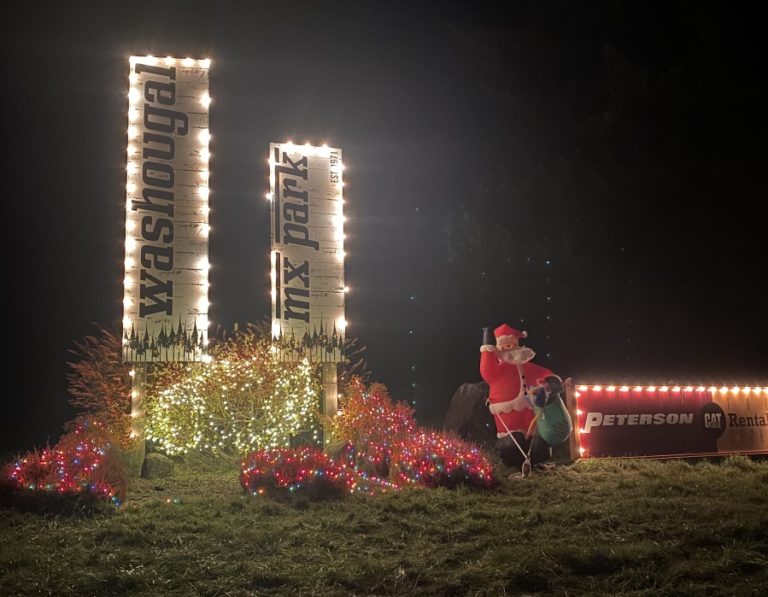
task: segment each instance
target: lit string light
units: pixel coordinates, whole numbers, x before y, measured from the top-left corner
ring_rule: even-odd
[[[142,143],[148,143],[142,133],[147,125],[144,119],[148,97],[144,89],[146,81],[139,73],[136,64],[162,65],[185,71],[185,82],[190,77],[196,81],[207,83],[211,60],[173,57],[132,56],[128,59],[132,70],[129,74],[126,181],[125,265],[123,309],[124,359],[129,361],[166,360],[196,361],[206,359],[205,351],[208,343],[208,313],[188,304],[183,318],[150,325],[141,314],[144,296],[138,291],[146,287],[138,280],[144,271],[144,257],[140,262],[138,249],[143,250],[145,242],[139,224],[142,220],[141,212],[133,209],[141,199],[144,181],[144,169],[148,164],[146,152],[141,150]],[[196,229],[204,243],[198,243],[192,252],[208,254],[207,239],[210,233],[208,200],[211,191],[208,185],[211,135],[209,130],[207,109],[212,100],[206,89],[197,98],[205,109],[201,112],[195,108],[193,127],[196,132],[197,160],[184,165],[199,175],[200,184],[196,185],[196,193],[202,201],[195,205]],[[197,305],[207,304],[209,266],[205,258],[205,268],[200,268],[192,285],[197,288]],[[178,251],[177,255],[191,251]],[[178,307],[177,312],[185,310]]]
[[[478,487],[491,487],[495,482],[492,466],[482,451],[459,439],[440,432],[428,431],[417,426],[413,416],[413,409],[404,403],[392,401],[383,385],[374,384],[368,390],[360,379],[353,377],[343,392],[341,412],[335,418],[325,421],[333,437],[349,442],[351,454],[347,458],[357,469],[368,473],[373,477],[389,478],[399,487],[412,484],[431,487],[443,486],[450,487],[462,484]]]
[[[575,427],[576,436],[579,444],[579,453],[581,457],[588,457],[590,453],[588,443],[588,436],[585,432],[587,411],[583,406],[583,401],[590,398],[590,394],[597,394],[604,395],[607,391],[607,397],[612,400],[617,400],[640,397],[664,400],[678,400],[684,396],[701,398],[708,393],[711,397],[716,394],[725,395],[729,393],[733,396],[753,394],[757,396],[762,394],[768,396],[768,388],[755,387],[725,386],[720,387],[699,385],[674,386],[664,385],[659,386],[653,385],[636,385],[631,387],[623,384],[616,393],[617,387],[613,385],[606,386],[589,384],[576,385],[576,412],[578,423]],[[639,414],[636,416],[649,416]]]
[[[114,471],[104,465],[110,453],[111,442],[102,423],[80,419],[71,432],[63,436],[55,447],[31,452],[11,463],[6,472],[6,476],[16,487],[27,490],[53,492],[60,494],[88,494],[108,500],[116,506],[120,505],[124,497],[121,479],[114,478]]]
[[[292,436],[303,430],[312,429],[316,440],[318,436],[315,419],[320,397],[319,375],[306,359],[296,362],[280,362],[272,351],[270,342],[248,334],[241,334],[217,348],[210,363],[196,366],[179,366],[148,395],[146,415],[146,437],[171,456],[198,450],[217,452],[233,449],[242,454],[257,449],[286,447]]]
[[[317,448],[305,446],[297,449],[283,449],[261,450],[252,453],[243,461],[240,482],[245,490],[256,496],[271,495],[282,492],[293,493],[301,491],[323,491],[327,493],[364,493],[369,495],[398,489],[397,485],[384,479],[373,477],[344,463],[333,459]]]

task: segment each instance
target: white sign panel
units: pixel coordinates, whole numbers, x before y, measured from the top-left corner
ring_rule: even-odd
[[[127,163],[123,342],[124,360],[134,362],[187,361],[202,360],[208,338],[208,289],[209,103],[209,60],[142,57],[130,57]]]
[[[272,143],[270,147],[270,192],[268,197],[272,202],[272,331],[283,349],[291,349],[318,361],[340,360],[346,321],[344,315],[344,232],[342,164],[342,149],[316,146]]]

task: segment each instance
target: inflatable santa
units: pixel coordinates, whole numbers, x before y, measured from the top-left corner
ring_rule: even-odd
[[[534,405],[543,406],[550,396],[554,396],[562,391],[562,381],[550,370],[531,362],[536,353],[531,349],[520,345],[520,341],[527,337],[527,333],[503,324],[494,330],[495,345],[487,329],[481,348],[480,371],[482,377],[490,387],[488,406],[495,419],[498,440],[496,449],[504,463],[513,467],[523,467],[548,459],[551,454],[550,447],[534,429]]]

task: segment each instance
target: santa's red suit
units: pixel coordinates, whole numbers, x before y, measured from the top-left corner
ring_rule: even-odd
[[[489,400],[489,408],[495,419],[498,439],[507,436],[507,430],[514,432],[518,431],[526,433],[535,416],[528,394],[533,387],[542,383],[546,377],[558,377],[550,370],[530,362],[535,354],[530,348],[517,346],[519,339],[525,338],[527,334],[504,324],[493,330],[498,345],[481,345],[480,374],[490,387]]]

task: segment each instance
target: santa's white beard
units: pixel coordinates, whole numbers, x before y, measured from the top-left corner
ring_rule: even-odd
[[[531,349],[527,347],[518,347],[518,348],[501,351],[497,351],[497,357],[502,361],[510,364],[521,365],[530,361],[535,357],[535,352]]]

